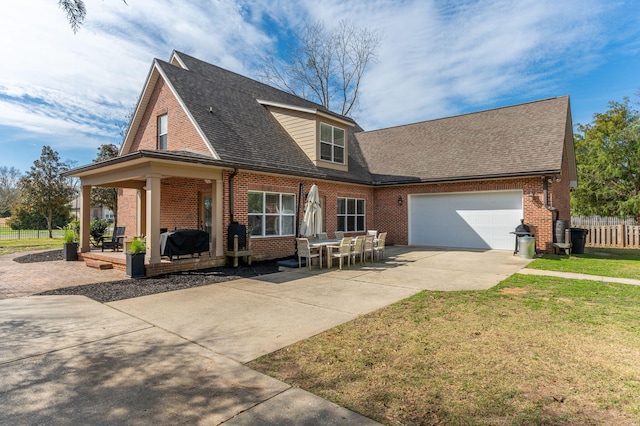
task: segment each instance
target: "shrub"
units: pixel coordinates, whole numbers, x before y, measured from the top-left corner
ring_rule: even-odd
[[[90,235],[94,242],[97,244],[101,243],[105,233],[108,228],[109,224],[106,219],[101,219],[95,218],[97,219],[92,220],[90,226]]]
[[[142,253],[146,251],[146,241],[143,239],[138,237],[134,237],[134,238],[131,242],[128,249],[129,253],[134,254]]]
[[[64,232],[63,241],[66,243],[74,243],[79,241],[79,226],[80,224],[78,220],[73,220],[64,227]]]

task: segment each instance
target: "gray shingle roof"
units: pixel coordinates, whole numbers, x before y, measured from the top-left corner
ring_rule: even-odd
[[[157,59],[158,64],[219,155],[223,163],[251,169],[343,181],[381,184],[440,181],[526,175],[560,171],[567,123],[570,119],[569,98],[565,96],[446,118],[373,131],[364,131],[356,124],[349,130],[349,172],[317,167],[257,99],[317,110],[351,121],[347,118],[330,112],[322,106],[176,51],[187,70]]]
[[[306,176],[355,182],[370,183],[371,178],[351,130],[350,135],[349,172],[316,167],[301,149],[264,106],[257,102],[257,98],[300,107],[314,109],[351,121],[351,119],[331,113],[321,106],[264,84],[199,60],[182,53],[176,53],[188,69],[186,70],[163,61],[156,61],[222,160],[234,165],[246,165],[253,169],[261,169],[277,172],[298,174],[303,172]]]
[[[524,104],[379,130],[357,133],[356,137],[375,183],[386,183],[410,181],[441,181],[488,177],[512,176],[560,171],[562,160],[567,122],[570,118],[568,95]]]

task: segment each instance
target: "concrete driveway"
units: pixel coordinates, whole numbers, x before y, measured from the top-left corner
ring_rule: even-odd
[[[306,392],[261,374],[244,366],[246,362],[407,297],[421,290],[487,289],[524,267],[528,262],[503,251],[454,251],[391,247],[386,262],[342,270],[296,270],[260,277],[103,304],[78,296],[42,296],[0,300],[0,419],[7,424],[78,423],[105,424],[119,423],[140,424],[192,423],[199,424],[374,424],[370,420]]]

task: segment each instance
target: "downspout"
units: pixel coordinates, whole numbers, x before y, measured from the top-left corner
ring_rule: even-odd
[[[557,221],[559,216],[559,212],[557,208],[553,207],[548,204],[548,184],[546,176],[542,176],[543,188],[543,197],[544,207],[548,210],[555,213],[555,220]]]
[[[300,213],[300,204],[302,196],[303,190],[303,183],[299,181],[298,188],[298,193],[296,209],[296,235],[300,236],[300,230],[299,232],[300,227],[300,223],[299,219]],[[298,252],[297,239],[295,239],[294,242],[294,255],[297,256]]]
[[[303,183],[299,181],[298,188],[298,193],[296,211],[296,234],[300,236],[299,227],[300,229],[300,223],[299,219],[300,211],[300,206],[303,190]]]
[[[238,173],[238,168],[235,168],[233,172],[229,175],[229,205],[230,223],[234,223],[234,187],[233,182],[234,184],[234,178]]]

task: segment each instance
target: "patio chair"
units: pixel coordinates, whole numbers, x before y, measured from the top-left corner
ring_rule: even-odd
[[[339,258],[339,266],[341,271],[343,264],[343,259],[346,258],[347,260],[347,264],[350,265],[351,245],[352,237],[344,237],[339,246],[333,246],[335,247],[328,246],[329,250],[330,249],[327,261],[328,267],[329,269],[332,265],[332,258]],[[335,252],[332,250],[336,250]]]
[[[118,249],[123,247],[123,243],[125,231],[125,227],[116,227],[113,232],[111,241],[107,241],[103,240],[101,246],[102,252],[106,248],[110,248],[114,251],[117,251]]]
[[[368,235],[364,236],[363,256],[365,263],[367,259],[367,254],[369,254],[371,258],[372,263],[373,262],[374,250],[374,243],[375,237],[372,235]]]
[[[327,232],[317,233],[317,237],[319,241],[326,240],[328,239]]]
[[[363,265],[363,254],[364,236],[359,236],[355,237],[353,245],[352,243],[351,253],[352,263],[355,264],[356,258],[356,256],[359,256],[361,265]]]
[[[298,252],[299,268],[301,268],[301,259],[305,257],[308,268],[311,269],[311,262],[313,258],[318,258],[319,264],[319,268],[323,267],[322,266],[322,252],[316,248],[312,248],[309,244],[309,240],[305,238],[297,238],[298,248]]]
[[[344,238],[344,231],[335,231],[335,237],[336,239],[340,239]]]
[[[380,260],[384,259],[385,243],[387,233],[383,231],[379,236],[377,240],[377,244],[374,247],[374,252],[377,256],[378,260]]]
[[[373,238],[377,237],[378,233],[378,231],[376,230],[367,230],[367,234],[365,235],[371,235],[375,237]]]

